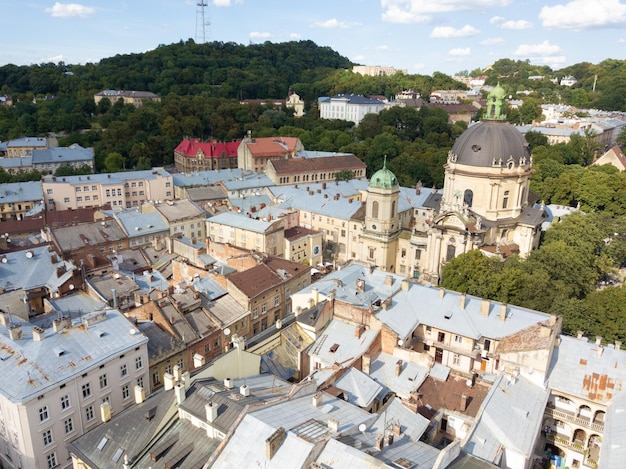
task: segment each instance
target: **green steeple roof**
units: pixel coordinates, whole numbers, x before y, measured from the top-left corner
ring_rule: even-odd
[[[504,89],[498,83],[491,91],[488,95],[487,100],[487,108],[483,119],[494,120],[503,120],[507,117],[502,113],[503,109],[504,101],[506,97],[506,93]]]
[[[370,179],[369,186],[371,188],[390,189],[399,185],[396,177],[391,171],[386,168],[386,156],[385,156],[383,168],[374,173]]]

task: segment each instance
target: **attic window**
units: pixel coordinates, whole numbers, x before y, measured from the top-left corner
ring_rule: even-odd
[[[339,347],[339,344],[336,343],[332,345],[329,350],[331,353],[335,353]]]
[[[156,413],[156,408],[154,407],[152,407],[144,414],[147,421],[148,419],[149,421],[153,419]]]
[[[471,151],[477,152],[481,150],[481,146],[479,145],[474,144],[475,145],[472,145],[471,149],[473,150]]]
[[[108,441],[108,439],[107,437],[103,437],[100,441],[97,447],[98,450],[102,451]]]
[[[124,449],[119,447],[113,456],[112,459],[113,462],[117,463],[122,455],[124,451]]]
[[[450,319],[452,316],[452,311],[448,311],[444,314],[444,318],[446,319]]]
[[[66,353],[66,351],[61,347],[55,347],[54,346],[53,351],[57,357],[60,357]]]

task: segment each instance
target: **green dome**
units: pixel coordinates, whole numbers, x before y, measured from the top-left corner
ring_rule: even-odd
[[[488,98],[491,97],[496,97],[496,98],[504,100],[506,96],[506,93],[504,89],[498,83],[491,91],[488,96]]]
[[[385,162],[383,168],[373,174],[371,178],[370,177],[369,187],[372,188],[390,189],[399,185],[396,177],[391,171],[386,168],[386,157]]]

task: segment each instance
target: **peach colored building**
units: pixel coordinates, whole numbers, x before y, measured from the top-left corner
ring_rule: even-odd
[[[47,211],[75,209],[109,205],[114,209],[120,209],[140,206],[144,202],[152,200],[174,200],[174,192],[172,175],[163,169],[156,168],[151,170],[77,176],[57,177],[47,177],[42,181],[42,185],[45,204]]]
[[[268,161],[273,160],[293,158],[295,155],[304,150],[304,146],[298,138],[294,137],[280,137],[252,138],[250,134],[243,139],[238,149],[238,165],[239,169],[252,170],[260,174],[264,172]]]

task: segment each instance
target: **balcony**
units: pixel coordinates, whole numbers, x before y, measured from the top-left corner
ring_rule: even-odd
[[[603,423],[593,422],[590,419],[578,417],[572,412],[554,408],[546,407],[544,414],[545,416],[558,419],[569,422],[594,431],[599,433],[603,433],[604,427]]]

